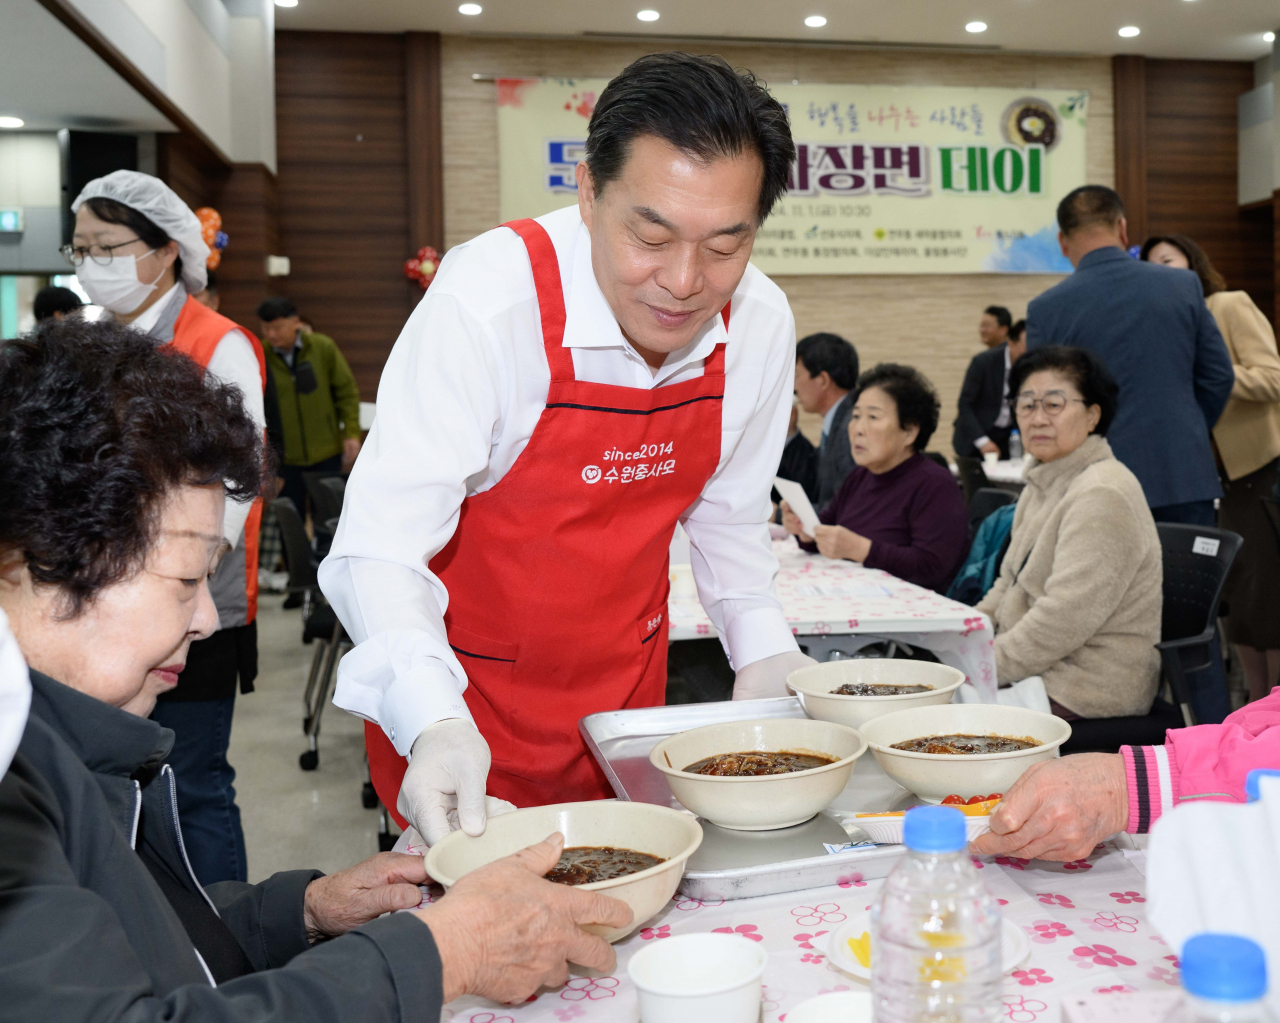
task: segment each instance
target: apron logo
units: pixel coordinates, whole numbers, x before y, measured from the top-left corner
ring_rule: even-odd
[[[599,482],[602,476],[600,467],[595,465],[588,465],[582,470],[581,474],[582,480],[588,484],[593,484]]]

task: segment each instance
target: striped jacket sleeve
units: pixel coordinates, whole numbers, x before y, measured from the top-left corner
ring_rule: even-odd
[[[1251,769],[1280,767],[1280,687],[1271,694],[1229,715],[1223,723],[1168,730],[1164,746],[1124,746],[1120,751],[1125,763],[1129,802],[1128,833],[1146,833],[1157,818],[1181,802],[1200,800],[1245,802],[1245,778]]]

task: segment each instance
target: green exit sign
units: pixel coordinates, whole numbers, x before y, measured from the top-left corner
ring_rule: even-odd
[[[21,233],[24,229],[24,223],[23,210],[19,208],[0,208],[0,233]]]

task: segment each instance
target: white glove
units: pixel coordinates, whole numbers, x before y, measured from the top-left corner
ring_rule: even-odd
[[[483,834],[486,824],[485,791],[491,756],[487,743],[470,721],[454,718],[438,721],[424,729],[414,742],[409,762],[397,801],[398,812],[412,823],[431,846],[450,834],[450,810],[456,811],[456,825],[473,837]]]
[[[782,697],[790,695],[785,681],[791,672],[818,664],[813,658],[797,650],[772,656],[746,665],[736,673],[732,700],[744,700]]]

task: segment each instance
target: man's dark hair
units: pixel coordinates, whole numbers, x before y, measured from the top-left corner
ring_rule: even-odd
[[[50,319],[55,313],[72,314],[83,308],[83,303],[76,293],[65,287],[47,286],[37,292],[33,301],[33,312],[37,323]]]
[[[996,320],[998,325],[1007,329],[1011,327],[1013,322],[1011,312],[1005,307],[995,305],[991,305],[984,310],[984,314],[993,316]]]
[[[1125,215],[1124,206],[1118,194],[1109,187],[1098,185],[1085,185],[1074,189],[1063,198],[1057,208],[1057,219],[1059,227],[1063,234],[1068,236],[1083,228],[1098,226],[1115,227]]]
[[[97,217],[104,222],[121,225],[131,230],[151,249],[160,249],[173,240],[167,233],[142,213],[131,207],[110,198],[98,196],[87,199],[83,204]],[[183,265],[180,254],[172,265],[176,280],[181,280]]]
[[[719,56],[696,56],[682,52],[665,52],[639,57],[608,83],[597,102],[589,124],[585,153],[597,193],[621,175],[633,141],[642,136],[653,136],[704,162],[752,151],[758,155],[764,167],[756,221],[762,222],[785,192],[795,149],[785,109],[748,70],[736,70]]]
[[[184,355],[158,347],[144,335],[112,321],[87,322],[77,317],[49,323],[39,334],[0,346],[0,524],[0,552],[19,551],[36,584],[58,587],[69,617],[76,617],[102,589],[128,577],[142,565],[156,538],[161,503],[177,486],[222,483],[232,498],[246,501],[258,493],[264,472],[262,439],[235,386],[207,381],[202,368]]]
[[[260,304],[257,310],[257,317],[264,322],[268,322],[297,315],[298,311],[294,303],[285,297],[273,297],[265,300]]]
[[[916,452],[923,451],[937,428],[941,406],[937,394],[929,380],[913,367],[882,362],[858,378],[855,402],[868,387],[877,387],[889,394],[895,401],[900,428],[904,429],[914,426],[919,429],[912,446]]]
[[[1025,334],[1026,326],[1026,319],[1021,319],[1012,324],[1009,330],[1009,339],[1015,341],[1020,338]]]
[[[826,371],[836,386],[846,391],[851,390],[857,381],[859,369],[859,360],[856,350],[852,344],[840,336],[830,333],[821,332],[807,336],[797,343],[796,352],[797,360],[803,364],[812,378]]]
[[[1227,286],[1222,274],[1216,269],[1203,249],[1190,237],[1180,234],[1149,237],[1144,243],[1140,251],[1140,260],[1150,261],[1150,252],[1157,245],[1162,243],[1170,245],[1182,252],[1190,264],[1190,268],[1200,278],[1204,295],[1208,296],[1225,290]]]
[[[1010,372],[1009,397],[1011,408],[1016,414],[1016,399],[1029,376],[1039,371],[1054,371],[1067,378],[1079,391],[1087,406],[1098,405],[1102,411],[1099,422],[1092,432],[1104,437],[1114,418],[1118,403],[1119,387],[1104,363],[1093,353],[1085,349],[1056,345],[1039,347],[1027,353],[1014,364]]]

